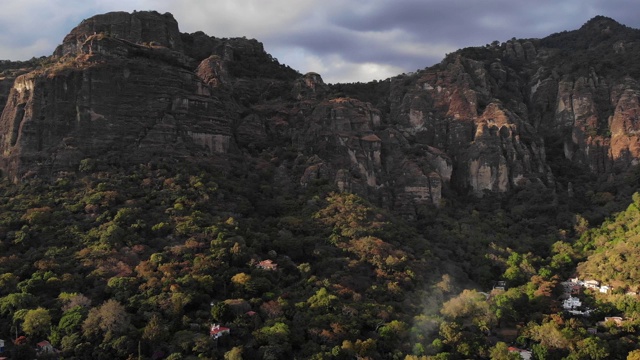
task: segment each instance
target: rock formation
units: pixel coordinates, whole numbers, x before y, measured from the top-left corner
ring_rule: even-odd
[[[203,162],[225,167],[232,161],[272,156],[279,165],[273,178],[285,186],[304,188],[321,184],[365,195],[412,217],[420,205],[440,203],[447,190],[478,195],[508,192],[531,183],[556,186],[546,155],[560,147],[564,158],[597,174],[620,172],[638,164],[640,157],[639,133],[640,89],[633,55],[640,50],[638,30],[625,28],[608,18],[596,17],[579,30],[552,35],[543,39],[518,40],[461,50],[447,56],[440,64],[415,73],[365,85],[326,85],[318,73],[302,75],[273,59],[256,39],[220,39],[201,33],[181,34],[174,16],[155,12],[113,13],[89,18],[74,28],[43,66],[13,72],[5,70],[0,81],[0,142],[2,171],[14,181],[31,176],[50,177],[61,171],[76,171],[85,159],[104,164]],[[609,59],[599,54],[607,50],[628,69],[623,73]],[[364,86],[373,91],[362,98],[358,91]],[[575,51],[572,62],[558,61]]]

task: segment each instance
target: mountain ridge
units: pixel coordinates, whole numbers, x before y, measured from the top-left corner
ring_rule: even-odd
[[[503,193],[537,182],[551,188],[567,189],[572,181],[557,184],[546,157],[559,157],[598,175],[626,171],[640,159],[635,132],[640,126],[633,118],[639,89],[635,81],[623,76],[610,64],[618,58],[629,59],[638,46],[634,41],[640,31],[627,28],[606,17],[594,17],[577,30],[540,39],[517,40],[458,50],[433,67],[370,84],[325,84],[319,74],[302,75],[273,59],[256,39],[220,39],[201,33],[180,33],[173,15],[150,12],[114,12],[89,18],[73,29],[40,70],[15,77],[0,122],[3,172],[16,181],[26,176],[52,176],[61,171],[76,171],[81,161],[99,163],[173,161],[208,161],[228,170],[230,154],[249,160],[260,153],[276,155],[280,144],[287,144],[297,154],[295,163],[307,165],[288,173],[288,183],[303,186],[313,179],[326,181],[342,189],[382,200],[387,206],[413,215],[419,205],[438,204],[449,190],[464,194]],[[598,45],[613,47],[613,55],[563,61],[567,49],[552,47],[587,37],[595,31],[604,34]],[[360,96],[358,87],[370,89],[369,95]],[[70,85],[74,94],[64,99]],[[591,45],[579,51],[597,51]],[[361,102],[358,97],[374,102]]]

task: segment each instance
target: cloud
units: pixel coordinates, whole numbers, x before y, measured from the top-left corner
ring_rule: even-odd
[[[210,35],[218,37],[240,37],[244,36],[259,39],[266,38],[287,31],[287,27],[294,26],[289,30],[295,30],[295,24],[313,16],[313,7],[319,3],[314,0],[297,0],[293,2],[288,0],[257,1],[253,0],[218,1],[184,0],[177,2],[172,0],[152,1],[147,0],[138,2],[139,10],[148,10],[153,9],[161,12],[168,11],[172,13],[179,23],[181,31],[186,32],[202,31]]]
[[[401,67],[369,62],[358,62],[350,61],[338,55],[330,55],[321,57],[301,51],[296,62],[302,65],[301,73],[312,72],[320,73],[326,83],[339,83],[358,82],[374,80],[381,80],[398,75],[404,71]]]
[[[280,61],[302,72],[317,71],[329,82],[348,81],[369,81],[419,69],[439,62],[445,54],[467,46],[481,46],[495,40],[504,41],[513,37],[520,38],[543,37],[555,32],[577,29],[594,15],[605,15],[631,27],[640,27],[640,5],[634,0],[543,0],[525,4],[510,0],[352,0],[348,1],[334,0],[221,0],[213,1],[191,0],[92,0],[21,0],[4,4],[0,17],[0,59],[27,59],[34,56],[49,55],[69,31],[83,19],[99,13],[111,11],[156,10],[162,13],[171,12],[177,20],[183,32],[202,31],[215,37],[241,37],[254,38],[264,43],[265,49]]]
[[[0,53],[0,59],[23,60],[36,56],[50,55],[57,45],[61,43],[65,35],[83,19],[92,15],[97,11],[102,12],[105,8],[89,1],[75,0],[27,0],[25,1],[15,1],[4,3],[0,15]]]

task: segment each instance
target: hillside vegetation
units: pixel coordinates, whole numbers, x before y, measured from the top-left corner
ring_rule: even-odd
[[[229,179],[213,176],[205,170],[139,167],[126,169],[113,168],[62,177],[51,183],[33,180],[19,186],[3,183],[1,200],[0,315],[8,326],[1,330],[2,338],[13,338],[15,330],[33,341],[49,339],[65,358],[126,358],[140,353],[148,358],[161,353],[174,359],[192,356],[243,358],[404,358],[408,356],[434,356],[438,358],[489,357],[496,349],[487,334],[528,322],[520,331],[523,345],[539,343],[539,350],[560,356],[576,352],[581,341],[596,341],[595,346],[619,355],[634,348],[624,341],[635,338],[635,326],[606,340],[588,336],[576,321],[558,315],[557,284],[576,261],[590,253],[568,245],[574,229],[563,229],[551,219],[562,217],[555,208],[540,209],[544,196],[504,198],[500,203],[518,202],[518,207],[495,207],[497,199],[465,200],[443,208],[425,207],[420,218],[408,223],[352,194],[335,192],[322,183],[303,192],[285,194],[269,186],[269,178]],[[622,241],[603,239],[608,228],[613,233],[622,224],[630,229],[637,227],[637,202],[601,228],[585,232],[579,243],[589,252],[588,238],[598,239],[598,249],[620,248]],[[216,340],[207,335],[212,322],[231,329],[231,333]],[[495,292],[488,300],[477,291],[489,291],[498,279],[507,281],[507,292]],[[557,328],[564,344],[547,344],[548,328]],[[28,358],[31,346],[13,346],[17,358]],[[278,264],[275,270],[257,268],[264,259]],[[597,251],[586,264],[596,261]]]

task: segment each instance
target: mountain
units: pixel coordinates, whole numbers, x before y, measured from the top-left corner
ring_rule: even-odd
[[[85,20],[70,32],[51,56],[23,62],[0,61],[0,169],[0,324],[0,339],[18,338],[6,347],[12,358],[34,358],[35,345],[47,338],[63,358],[114,358],[415,359],[510,358],[507,342],[530,346],[536,358],[625,358],[637,348],[640,322],[629,320],[622,327],[596,325],[603,315],[637,319],[640,299],[624,291],[637,289],[634,255],[640,182],[638,127],[639,31],[598,16],[577,30],[555,34],[542,39],[518,39],[455,51],[435,66],[382,81],[328,85],[318,73],[301,74],[271,57],[257,40],[181,33],[173,15],[150,12],[108,13]],[[589,291],[581,299],[599,318],[577,318],[560,311],[561,280],[576,273],[615,285],[614,299]]]
[[[633,61],[638,50],[638,31],[625,27],[608,18],[596,17],[575,31],[551,35],[543,39],[518,40],[459,50],[431,68],[370,84],[368,95],[356,94],[358,84],[325,85],[318,73],[302,75],[273,59],[258,41],[241,38],[220,39],[200,33],[181,34],[173,15],[154,12],[115,12],[88,18],[70,32],[52,55],[26,74],[4,76],[1,99],[6,100],[0,121],[2,157],[0,168],[15,182],[31,176],[55,177],[60,172],[76,171],[82,162],[120,164],[171,162],[206,162],[224,169],[235,155],[249,159],[264,154],[288,153],[288,158],[276,155],[280,169],[292,186],[305,186],[312,181],[325,181],[342,190],[355,191],[410,216],[418,205],[440,203],[448,190],[464,194],[504,193],[533,182],[566,189],[569,181],[557,181],[551,160],[559,159],[599,175],[617,174],[636,164],[640,155],[637,133],[638,90],[636,66]]]

